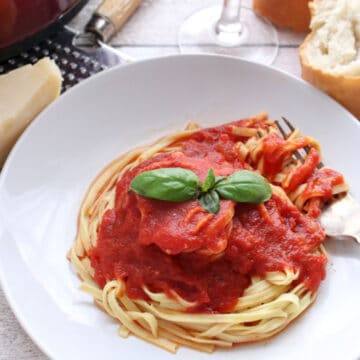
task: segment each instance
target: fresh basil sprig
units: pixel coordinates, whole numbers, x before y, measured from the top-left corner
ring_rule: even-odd
[[[214,188],[222,198],[244,203],[261,203],[268,200],[271,196],[272,192],[269,184],[265,178],[254,172],[246,170],[242,170],[234,173],[228,177],[218,182]]]
[[[215,174],[213,170],[214,169],[209,169],[208,172],[207,176],[204,181],[204,182],[201,187],[202,192],[206,193],[207,192],[214,187],[216,180]]]
[[[148,198],[174,202],[182,202],[197,198],[200,192],[200,180],[194,172],[181,168],[162,168],[156,170],[146,171],[136,176],[131,183],[130,188],[138,194]]]
[[[213,189],[201,195],[200,200],[200,204],[204,209],[210,213],[215,214],[219,213],[220,207],[220,198],[219,193],[215,190]]]
[[[207,176],[202,185],[199,179],[195,173],[189,170],[181,168],[163,168],[155,170],[146,171],[136,176],[131,182],[130,189],[138,194],[148,198],[173,202],[182,202],[197,198],[200,200],[200,205],[210,213],[217,214],[220,209],[220,198],[246,203],[253,203],[257,204],[269,200],[272,194],[271,187],[264,177],[254,172],[246,170],[238,171],[227,177],[215,177],[213,169],[209,169]]]

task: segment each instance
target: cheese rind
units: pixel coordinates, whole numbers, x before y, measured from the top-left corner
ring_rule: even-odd
[[[60,95],[62,79],[60,71],[55,62],[48,58],[44,58],[33,65],[27,65],[0,76],[0,167],[2,166],[8,154],[15,142],[32,120],[48,105]]]

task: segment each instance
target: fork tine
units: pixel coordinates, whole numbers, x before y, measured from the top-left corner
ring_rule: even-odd
[[[278,120],[275,120],[275,123],[280,132],[284,139],[286,139],[288,136],[285,131],[280,124]],[[294,154],[296,158],[297,159],[303,163],[304,163],[305,160],[304,159],[301,155],[299,151],[295,151]],[[291,130],[294,131],[294,128]]]
[[[290,130],[292,132],[296,131],[295,130],[295,128],[287,118],[283,117],[282,118],[282,119]],[[311,149],[307,146],[302,149],[305,151],[306,154],[308,154],[310,150]],[[303,155],[301,155],[300,151],[297,151],[297,152],[300,156],[303,163],[305,160],[305,159]]]
[[[280,132],[284,139],[288,138],[287,137],[287,135],[283,128],[281,126],[278,120],[275,120],[275,123]]]
[[[296,129],[295,128],[290,122],[287,118],[283,117],[282,118],[282,119],[292,132]]]
[[[288,127],[291,131],[295,131],[295,127],[293,125],[286,117],[282,116],[281,118],[282,118],[284,122]]]
[[[295,129],[294,127],[288,119],[284,117],[282,117],[282,119],[291,131],[294,131]],[[306,146],[303,148],[307,155],[308,153],[309,155],[310,150],[311,150],[310,146]],[[324,165],[321,161],[317,166],[317,168],[321,169],[320,168],[324,167]]]

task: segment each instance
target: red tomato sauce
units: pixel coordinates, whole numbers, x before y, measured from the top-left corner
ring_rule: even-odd
[[[95,273],[95,280],[101,288],[111,279],[123,279],[126,283],[127,294],[130,298],[149,300],[143,286],[154,292],[163,292],[174,298],[174,292],[193,304],[187,311],[205,313],[222,313],[231,311],[250,283],[253,276],[264,276],[266,272],[290,269],[300,274],[295,283],[304,283],[309,290],[316,291],[325,276],[326,256],[313,252],[324,241],[325,233],[316,220],[299,212],[297,208],[283,199],[275,195],[266,203],[258,205],[236,203],[228,200],[222,200],[219,214],[210,214],[201,208],[197,199],[180,203],[173,203],[143,198],[128,189],[132,180],[140,172],[165,167],[180,167],[194,171],[203,182],[209,168],[213,169],[217,176],[226,176],[240,169],[250,167],[237,157],[236,143],[240,139],[232,134],[231,125],[226,125],[216,128],[201,130],[182,143],[182,151],[159,155],[127,172],[117,184],[115,207],[104,214],[99,231],[97,244],[89,254]]]
[[[306,184],[306,187],[303,193],[303,197],[311,199],[309,208],[308,215],[315,218],[319,217],[321,213],[321,205],[320,198],[324,202],[328,201],[332,196],[332,191],[333,187],[343,184],[344,180],[342,175],[335,171],[331,169],[327,168],[323,168],[323,169],[315,171],[309,178]]]

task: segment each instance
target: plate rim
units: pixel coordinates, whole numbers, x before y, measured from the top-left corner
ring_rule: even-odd
[[[230,56],[224,55],[200,54],[171,54],[171,55],[156,57],[148,59],[143,59],[130,63],[113,67],[96,74],[78,84],[67,91],[43,110],[30,124],[16,142],[8,156],[0,174],[0,193],[3,191],[4,183],[8,173],[13,165],[13,160],[16,156],[17,151],[21,146],[24,140],[31,132],[34,127],[39,126],[46,118],[48,113],[61,102],[67,101],[67,98],[71,97],[74,91],[80,92],[84,88],[104,77],[109,76],[114,72],[122,71],[126,71],[126,69],[141,66],[144,64],[153,63],[164,61],[172,61],[178,59],[186,61],[186,59],[201,59],[204,61],[223,60],[248,65],[265,69],[267,72],[280,74],[286,78],[286,81],[290,81],[302,87],[308,91],[315,91],[315,93],[331,102],[340,110],[347,114],[347,119],[343,121],[350,121],[360,129],[360,123],[355,116],[334,99],[308,82],[297,76],[284,70],[273,67],[269,65],[261,64]],[[7,277],[1,254],[0,255],[0,287],[3,291],[5,299],[16,319],[33,343],[47,356],[51,358],[57,356],[57,354],[52,354],[52,349],[48,346],[46,341],[33,334],[31,323],[22,312],[21,308],[12,293]],[[6,227],[0,223],[0,245],[4,238],[2,230]]]

